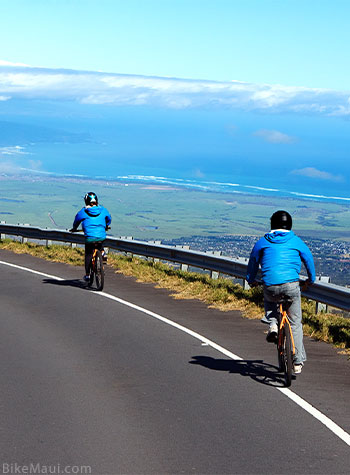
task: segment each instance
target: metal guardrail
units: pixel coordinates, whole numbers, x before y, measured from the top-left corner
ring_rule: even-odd
[[[232,276],[241,279],[245,279],[248,264],[232,258],[212,255],[206,253],[159,244],[155,244],[137,240],[108,237],[105,242],[105,246],[118,251],[128,253],[139,255],[161,260],[174,262],[204,269]],[[13,225],[1,223],[0,227],[1,239],[4,235],[15,236],[20,236],[25,239],[45,240],[48,245],[53,241],[81,244],[85,242],[82,234],[59,230],[51,229],[43,229],[26,225]],[[348,311],[350,311],[350,289],[340,286],[332,284],[320,282],[316,282],[303,294],[306,298]]]

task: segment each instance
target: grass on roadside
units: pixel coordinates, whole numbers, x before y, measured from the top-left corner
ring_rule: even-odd
[[[198,299],[204,302],[209,306],[224,311],[240,310],[245,317],[255,319],[261,318],[263,311],[263,293],[260,287],[247,290],[227,279],[211,279],[208,275],[199,273],[181,271],[163,263],[149,261],[135,257],[127,257],[121,254],[109,253],[108,264],[122,274],[135,277],[138,282],[154,283],[157,287],[169,290],[174,299]],[[315,303],[302,298],[302,304],[304,328],[304,333],[318,340],[329,342],[339,348],[343,348],[346,352],[350,352],[350,319],[332,314],[315,314]],[[45,246],[32,243],[22,243],[7,239],[0,242],[0,247],[20,254],[24,253],[43,258],[50,261],[63,262],[73,265],[84,265],[84,249],[80,247],[73,248],[69,246],[59,245]]]
[[[0,240],[0,248],[9,250],[18,254],[28,254],[55,262],[62,262],[74,265],[84,265],[84,249],[79,247],[71,248],[70,246],[60,245],[45,246],[29,242],[21,244],[21,242],[8,239]]]

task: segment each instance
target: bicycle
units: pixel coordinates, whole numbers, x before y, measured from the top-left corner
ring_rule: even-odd
[[[292,381],[293,367],[293,363],[295,352],[295,348],[293,335],[290,323],[288,318],[287,311],[292,302],[288,297],[284,297],[282,301],[279,302],[278,323],[278,330],[277,345],[279,368],[279,372],[284,372],[285,384],[286,388],[290,386]]]
[[[102,291],[104,286],[104,270],[102,253],[100,249],[101,243],[97,241],[92,244],[94,244],[94,248],[90,264],[88,273],[89,277],[88,286],[92,287],[95,280],[95,282],[97,291]],[[68,230],[71,232],[82,232],[82,230],[72,229]],[[106,231],[112,229],[108,226],[106,226]]]
[[[95,280],[96,290],[98,291],[102,291],[104,284],[104,271],[103,260],[101,251],[98,247],[100,243],[96,242],[94,245],[94,249],[91,261],[89,268],[89,278],[88,287],[92,287]]]

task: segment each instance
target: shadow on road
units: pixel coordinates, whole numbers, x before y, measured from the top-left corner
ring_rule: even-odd
[[[64,280],[60,280],[52,279],[46,278],[48,279],[43,279],[43,283],[47,284],[51,284],[61,286],[69,286],[73,287],[84,288],[84,289],[88,288],[86,283],[85,283],[79,279]]]
[[[250,377],[254,380],[262,384],[277,387],[284,387],[284,376],[278,372],[278,367],[267,363],[264,363],[263,360],[233,360],[217,359],[205,356],[192,356],[193,360],[189,362],[190,364],[199,365],[212,370],[220,371],[224,371]]]

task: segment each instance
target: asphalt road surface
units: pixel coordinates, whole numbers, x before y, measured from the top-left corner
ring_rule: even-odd
[[[26,473],[13,470],[40,469],[71,473],[120,474],[348,474],[350,465],[350,362],[329,345],[305,339],[309,360],[303,372],[293,383],[290,391],[280,390],[282,382],[276,374],[276,347],[265,342],[264,327],[260,322],[243,319],[238,312],[222,313],[195,301],[174,300],[167,292],[148,284],[140,284],[107,268],[105,294],[87,290],[81,280],[83,269],[0,250],[0,473]],[[307,402],[320,411],[325,423],[312,414]],[[3,263],[26,267],[48,275],[33,273]]]

